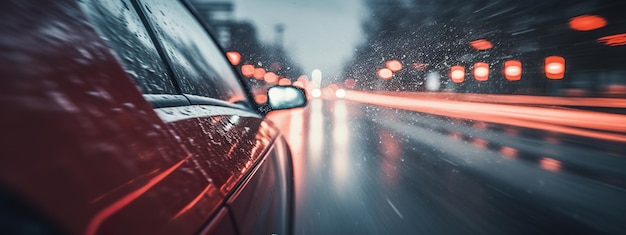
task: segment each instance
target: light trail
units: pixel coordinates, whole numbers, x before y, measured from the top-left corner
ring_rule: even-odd
[[[374,92],[347,91],[344,99],[357,102],[402,109],[450,117],[495,123],[543,130],[613,141],[626,142],[626,115],[613,114],[587,111],[524,106],[505,104],[482,103],[452,100],[432,97],[425,99],[417,99],[414,95],[410,98],[382,94]]]
[[[375,92],[376,94],[380,94],[392,96],[405,97],[424,99],[442,99],[462,101],[491,103],[508,104],[554,106],[568,106],[591,107],[622,108],[626,108],[626,99],[622,98],[599,98],[577,97],[554,97],[540,96],[518,95],[505,95],[483,94],[466,94],[446,92],[429,93],[427,92],[386,92]]]
[[[131,192],[113,203],[100,210],[90,221],[84,233],[86,235],[92,235],[96,234],[101,224],[106,220],[141,196],[153,187],[164,179],[179,167],[192,156],[190,154],[183,159],[166,169],[162,172],[150,179],[147,183]]]

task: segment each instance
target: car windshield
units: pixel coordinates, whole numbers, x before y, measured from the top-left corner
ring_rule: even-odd
[[[301,234],[419,234],[512,233],[623,232],[626,207],[623,201],[626,184],[626,36],[626,2],[619,0],[533,0],[527,1],[491,0],[193,0],[192,4],[225,51],[232,64],[251,89],[258,104],[267,101],[266,91],[270,86],[291,85],[305,88],[311,104],[305,109],[271,116],[283,128],[293,149],[296,187],[296,233]]]

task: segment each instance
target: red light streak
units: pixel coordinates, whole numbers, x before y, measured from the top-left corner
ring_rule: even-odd
[[[500,153],[504,156],[510,158],[515,158],[517,155],[518,151],[515,149],[510,147],[504,146],[500,149]]]
[[[480,39],[470,42],[470,44],[474,49],[479,50],[487,50],[492,48],[493,47],[492,43],[488,41],[485,39]]]
[[[400,146],[398,141],[394,138],[393,134],[387,131],[381,131],[379,134],[380,143],[379,141],[379,147],[382,151],[384,153],[380,163],[382,170],[384,173],[384,177],[387,184],[392,185],[397,184],[398,172],[396,167],[401,158],[402,154],[402,150]]]
[[[626,108],[626,99],[612,98],[603,98],[559,97],[536,96],[520,95],[504,95],[482,94],[468,94],[444,92],[432,93],[406,92],[377,92],[380,94],[402,97],[406,97],[418,99],[439,99],[474,102],[493,103],[503,104],[536,105],[551,105],[572,106],[601,107]]]
[[[624,34],[619,34],[608,36],[603,37],[598,39],[598,42],[603,43],[609,46],[621,46],[626,45],[626,33],[622,33]]]
[[[430,64],[428,64],[421,62],[416,62],[411,65],[414,69],[421,71],[423,71],[427,69],[429,65]]]
[[[544,140],[545,141],[549,143],[557,144],[560,143],[559,139],[558,139],[554,137],[545,137]]]
[[[201,193],[197,195],[194,199],[179,211],[173,218],[174,219],[178,218],[180,216],[192,208],[208,193],[210,189],[214,189],[211,191],[217,191],[215,187],[211,182],[210,184],[209,184],[205,187]]]
[[[99,211],[91,220],[87,226],[84,234],[91,235],[96,234],[99,227],[104,221],[117,212],[129,204],[149,190],[155,185],[164,179],[186,161],[190,156],[188,155],[183,159],[156,176],[149,180],[146,184],[132,192],[121,198],[112,204]]]
[[[474,138],[473,140],[472,138],[472,145],[473,145],[480,148],[485,148],[488,144],[488,142],[486,140],[478,138]]]
[[[302,203],[301,197],[305,194],[301,191],[308,187],[308,182],[304,182],[306,178],[304,176],[311,165],[310,159],[303,156],[304,152],[304,140],[305,136],[303,135],[305,126],[305,117],[303,109],[295,109],[291,110],[277,110],[269,113],[266,117],[273,121],[285,136],[291,149],[293,165],[294,180],[296,203]],[[319,138],[314,140],[319,141]]]
[[[556,132],[613,141],[626,142],[626,135],[617,133],[608,133],[600,131],[615,132],[626,132],[626,115],[612,114],[578,110],[553,109],[549,108],[519,106],[498,104],[478,103],[437,99],[417,99],[391,96],[374,93],[354,91],[347,91],[345,99],[358,102],[384,106],[458,118],[517,126]]]
[[[542,158],[540,161],[540,167],[547,170],[557,172],[555,171],[559,171],[561,167],[561,162],[557,160],[549,158]]]
[[[477,122],[472,125],[474,128],[486,130],[487,129],[489,125],[487,123],[483,122]]]
[[[505,128],[504,131],[505,134],[513,136],[517,136],[519,135],[519,131],[517,129],[511,128]]]

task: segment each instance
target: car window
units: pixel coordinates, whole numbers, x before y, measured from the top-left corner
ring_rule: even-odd
[[[183,93],[210,97],[227,101],[232,103],[241,102],[246,102],[245,94],[235,74],[221,51],[208,35],[205,30],[181,3],[173,1],[143,0],[144,11],[147,17],[153,24],[157,38],[159,39],[168,58],[171,62],[172,69],[180,84]]]
[[[142,92],[146,94],[176,94],[175,89],[170,78],[163,61],[159,55],[144,26],[129,0],[106,1],[92,0],[80,0],[80,4],[100,35],[109,45],[118,57],[125,70],[134,80]]]

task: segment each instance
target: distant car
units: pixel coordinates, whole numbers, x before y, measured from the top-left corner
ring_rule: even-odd
[[[61,0],[53,1],[9,0],[0,2],[0,161],[0,234],[292,234],[293,193],[293,171],[289,148],[278,129],[263,116],[271,110],[293,108],[307,105],[303,89],[289,86],[269,88],[267,104],[258,105],[206,30],[184,2],[153,0]]]

